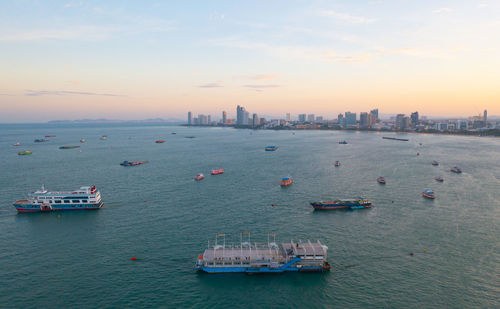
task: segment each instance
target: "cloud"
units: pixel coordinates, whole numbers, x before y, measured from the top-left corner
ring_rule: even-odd
[[[432,12],[438,14],[443,13],[447,13],[453,11],[451,10],[453,9],[449,8],[443,7],[445,8],[440,8],[436,10],[435,10]]]
[[[115,97],[122,96],[126,96],[124,95],[118,94],[100,93],[88,92],[74,91],[56,90],[58,91],[48,90],[26,90],[25,95],[26,96],[33,96],[54,95],[58,96],[67,95],[77,95],[98,96],[111,96]]]
[[[197,86],[200,88],[215,88],[224,87],[218,82],[214,82],[216,83],[209,83]]]
[[[228,37],[224,38],[214,39],[208,41],[209,45],[245,49],[266,53],[271,56],[288,60],[293,60],[298,59],[308,61],[339,62],[351,63],[358,62],[364,62],[369,59],[369,54],[366,53],[357,55],[337,55],[322,47],[307,46],[279,45],[270,44],[252,41],[248,41],[242,40],[237,37]]]
[[[377,53],[379,54],[398,55],[396,54],[416,57],[427,58],[436,58],[443,59],[447,58],[451,55],[460,51],[464,50],[464,46],[457,46],[455,47],[451,47],[436,49],[426,49],[410,47],[406,47],[387,50],[385,49],[379,49]]]
[[[354,24],[360,24],[371,23],[376,21],[376,19],[372,19],[359,16],[355,16],[345,13],[335,12],[337,11],[331,10],[323,10],[319,11],[319,16],[323,16],[332,17],[343,22]]]
[[[261,85],[263,84],[250,84],[248,85],[243,85],[243,87],[255,89],[275,88],[282,87],[279,85],[267,84]]]
[[[220,13],[216,10],[212,12],[209,16],[209,20],[224,20],[225,16],[224,14]]]

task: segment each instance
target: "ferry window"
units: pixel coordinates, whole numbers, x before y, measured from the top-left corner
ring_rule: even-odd
[[[55,203],[61,203],[61,200],[56,200]]]
[[[48,201],[49,203],[53,203],[53,201],[51,200]]]
[[[64,203],[70,203],[70,200],[64,200]]]
[[[77,200],[72,200],[73,203],[79,203],[81,201]]]
[[[85,200],[82,200],[83,203],[87,203],[89,201]]]

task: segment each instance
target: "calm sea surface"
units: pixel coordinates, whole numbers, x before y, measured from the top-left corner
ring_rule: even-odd
[[[500,302],[500,139],[433,135],[407,135],[321,131],[256,131],[223,128],[193,128],[170,126],[125,126],[0,125],[0,308],[112,308],[135,307],[202,308],[357,308],[361,307],[424,308],[499,308]],[[207,275],[194,272],[195,260],[217,233],[228,233],[236,243],[241,231],[251,231],[253,241],[266,241],[268,232],[276,232],[279,241],[318,239],[327,245],[332,270],[328,273],[265,275]],[[42,183],[48,190],[67,190],[94,184],[101,192],[105,206],[99,211],[17,214],[12,202],[39,188]],[[371,198],[375,207],[366,210],[314,212],[309,202],[321,199],[359,197]],[[124,160],[148,160],[149,164],[124,168],[118,164]],[[284,189],[279,186],[280,179],[288,174],[294,178],[294,185]],[[433,188],[437,196],[433,202],[420,196],[424,188]],[[410,138],[409,142],[382,140],[383,135]],[[46,143],[32,143],[47,134],[57,135]],[[463,174],[452,174],[448,169],[457,163],[463,170]],[[209,176],[212,168],[225,168],[224,175]],[[375,181],[378,175],[387,176],[387,186],[380,185]],[[58,150],[61,145],[80,145],[82,149]],[[264,152],[266,145],[279,145],[278,152]],[[34,152],[29,156],[18,156],[16,152],[27,149]],[[207,177],[196,183],[192,177],[201,172]],[[446,178],[442,184],[433,180],[438,174]],[[441,162],[439,167],[430,166],[432,159]],[[334,160],[341,160],[342,167],[333,167]],[[160,138],[167,140],[162,145],[153,142]],[[98,140],[104,134],[108,135],[108,141]],[[349,145],[338,145],[345,138]],[[81,137],[88,142],[79,144]],[[11,146],[20,141],[21,147]]]

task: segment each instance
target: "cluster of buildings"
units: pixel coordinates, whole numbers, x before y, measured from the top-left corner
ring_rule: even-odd
[[[443,120],[429,120],[425,117],[420,117],[418,112],[413,112],[408,116],[404,114],[398,114],[382,121],[379,117],[379,109],[374,109],[369,112],[361,112],[357,118],[357,114],[349,111],[338,115],[336,119],[329,119],[313,114],[299,114],[295,121],[291,119],[291,114],[287,113],[284,119],[271,119],[261,118],[255,113],[251,114],[242,106],[238,105],[236,109],[236,119],[231,119],[227,117],[227,112],[223,110],[221,119],[216,120],[212,120],[211,116],[201,114],[193,118],[192,113],[188,111],[188,125],[213,126],[230,126],[243,128],[280,129],[319,129],[376,130],[392,131],[449,132],[479,131],[483,130],[500,129],[500,122],[496,123],[488,122],[486,109],[482,115],[472,116],[467,119]]]

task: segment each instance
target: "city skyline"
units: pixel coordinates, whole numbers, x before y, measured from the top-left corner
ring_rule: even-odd
[[[370,1],[363,3],[348,1],[322,2],[279,1],[271,3],[260,1],[235,5],[229,1],[192,5],[156,2],[144,3],[81,1],[64,2],[7,2],[0,5],[0,95],[0,122],[42,122],[58,119],[106,118],[111,119],[184,118],[188,111],[219,117],[219,111],[226,110],[232,115],[234,106],[241,105],[258,115],[313,114],[332,119],[348,110],[360,114],[378,106],[386,114],[410,114],[415,111],[430,117],[462,118],[481,114],[486,108],[491,116],[500,115],[500,52],[500,2],[466,0],[459,4],[454,1]]]

